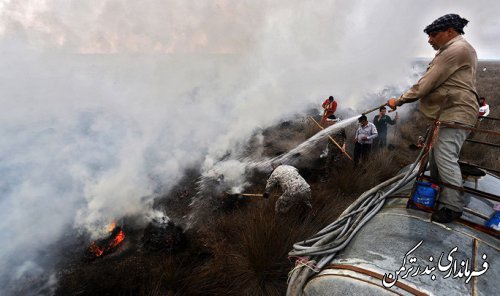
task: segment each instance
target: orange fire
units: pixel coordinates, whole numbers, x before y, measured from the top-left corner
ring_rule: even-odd
[[[123,230],[120,229],[119,233],[118,233],[114,239],[114,242],[113,247],[115,247],[119,245],[125,238],[125,234],[124,234]]]
[[[108,231],[112,234],[107,238],[92,242],[88,249],[88,251],[96,257],[99,257],[106,254],[113,252],[116,247],[121,244],[121,243],[125,238],[125,234],[122,229],[114,222],[108,227]]]
[[[107,229],[107,231],[111,233],[115,228],[116,226],[116,221],[112,221],[114,222],[111,222]]]
[[[102,255],[104,251],[100,248],[97,245],[95,241],[93,242],[92,243],[89,248],[89,251],[95,255],[97,257],[101,256]]]

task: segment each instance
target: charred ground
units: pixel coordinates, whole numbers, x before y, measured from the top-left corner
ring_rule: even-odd
[[[340,154],[329,163],[319,156],[329,141],[322,142],[312,153],[316,156],[298,165],[302,174],[311,185],[314,214],[301,221],[296,217],[285,217],[274,215],[274,202],[280,193],[276,193],[268,200],[238,200],[228,205],[225,199],[215,199],[215,207],[206,209],[209,219],[204,219],[183,232],[178,248],[155,251],[146,249],[140,241],[144,234],[143,229],[123,227],[128,236],[123,246],[111,255],[91,261],[80,260],[77,254],[83,254],[84,247],[75,247],[60,264],[57,295],[285,295],[288,273],[293,267],[293,259],[288,259],[287,255],[293,243],[313,234],[332,221],[354,200],[364,191],[391,177],[402,167],[412,162],[418,153],[408,148],[419,136],[425,134],[426,123],[416,111],[403,116],[397,126],[389,129],[388,142],[392,144],[392,148],[375,152],[369,162],[361,168],[355,169],[350,161]],[[314,134],[318,130],[304,117],[269,128],[263,132],[264,142],[262,156],[274,156],[287,151]],[[157,198],[155,208],[164,211],[175,224],[185,228],[185,220],[190,211],[191,200],[195,196],[199,174],[195,168],[186,172],[185,177],[168,195]],[[496,82],[500,74],[500,62],[480,62],[480,69],[487,68],[478,72],[478,90],[490,105],[492,117],[500,117],[500,87]],[[500,170],[498,148],[466,143],[462,151],[463,159],[479,165]],[[256,172],[250,178],[251,185],[246,192],[253,193],[263,192],[267,174]],[[476,134],[473,139],[500,144],[499,137]],[[348,139],[347,150],[352,155],[352,138],[354,126],[346,129]],[[481,127],[500,129],[498,123],[483,120]],[[249,143],[249,152],[253,153],[252,144],[253,138]]]

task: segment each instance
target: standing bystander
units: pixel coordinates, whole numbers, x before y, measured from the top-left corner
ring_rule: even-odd
[[[360,160],[366,160],[366,159],[370,153],[373,141],[378,135],[377,129],[373,123],[368,122],[367,118],[364,114],[358,118],[359,126],[355,134],[354,163],[354,165],[357,166]]]
[[[488,116],[490,112],[490,108],[488,104],[487,105],[486,100],[484,97],[480,97],[479,100],[479,116],[483,117],[487,117]]]
[[[376,138],[374,142],[374,146],[380,148],[385,148],[387,145],[387,126],[388,124],[392,125],[396,124],[396,123],[399,118],[400,117],[396,114],[394,120],[392,119],[387,115],[386,116],[387,111],[385,106],[381,106],[379,110],[380,112],[379,114],[374,117],[373,122],[376,128],[378,133],[378,137]]]

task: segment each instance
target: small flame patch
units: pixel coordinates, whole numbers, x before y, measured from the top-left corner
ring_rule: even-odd
[[[92,258],[97,258],[113,252],[122,243],[126,236],[123,230],[113,222],[108,229],[111,234],[106,238],[95,241],[88,247],[87,251],[88,255]]]

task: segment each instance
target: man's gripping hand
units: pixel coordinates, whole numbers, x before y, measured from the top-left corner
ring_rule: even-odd
[[[403,105],[403,101],[399,99],[393,98],[392,98],[387,101],[387,106],[389,106],[392,110],[396,110],[399,106]]]

